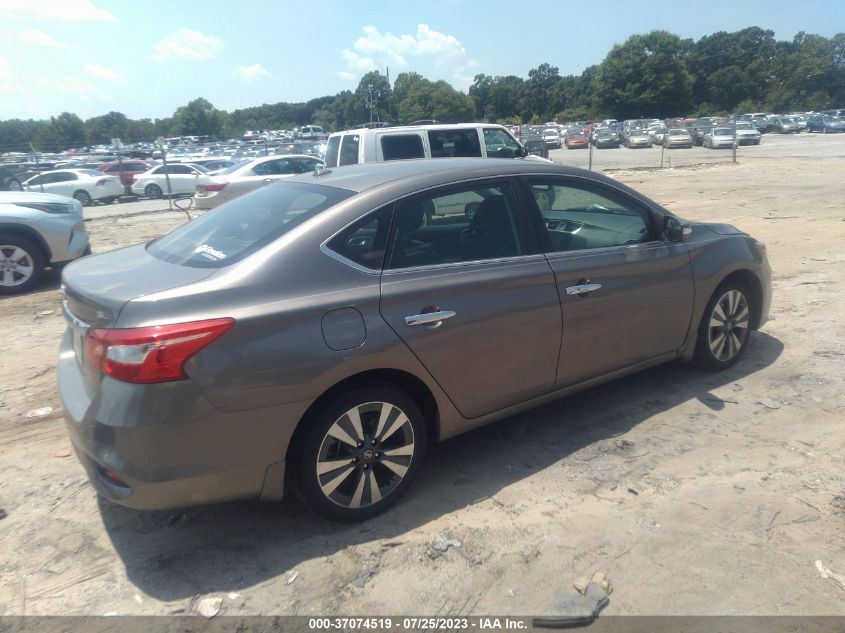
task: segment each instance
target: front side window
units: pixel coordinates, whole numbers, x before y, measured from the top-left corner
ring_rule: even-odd
[[[343,137],[343,139],[340,150],[339,163],[340,166],[356,164],[358,163],[359,142],[360,136],[356,134],[351,134]]]
[[[235,262],[258,250],[293,228],[352,195],[352,191],[312,184],[282,182],[271,188],[262,188],[237,198],[195,219],[147,246],[148,250],[153,256],[178,265],[208,268],[219,268]]]
[[[513,196],[508,185],[502,184],[453,189],[439,194],[416,197],[400,202],[397,206],[393,227],[393,244],[389,267],[393,269],[467,261],[507,258],[525,254],[526,250],[522,231]]]
[[[432,158],[447,157],[481,157],[481,149],[477,130],[473,128],[463,129],[429,130],[428,135]]]
[[[595,185],[563,183],[532,178],[528,184],[542,216],[548,239],[548,248],[553,252],[580,250],[639,244],[655,239],[650,216],[648,210],[635,201],[621,194]]]
[[[381,137],[381,145],[383,157],[385,161],[410,159],[421,158],[425,156],[422,139],[418,134],[402,134],[400,135],[385,135]]]
[[[492,157],[510,158],[519,156],[521,155],[520,146],[512,137],[503,130],[498,128],[485,128],[483,132],[485,141],[487,156]]]

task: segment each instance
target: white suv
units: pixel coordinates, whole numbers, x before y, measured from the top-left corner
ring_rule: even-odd
[[[479,123],[461,124],[442,124],[354,129],[334,133],[329,136],[325,158],[326,168],[356,164],[422,158],[467,157],[500,158],[520,158],[550,162],[545,159],[529,155],[527,151],[503,126]]]

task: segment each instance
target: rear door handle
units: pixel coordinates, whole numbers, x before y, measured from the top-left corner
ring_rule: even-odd
[[[566,295],[584,295],[591,292],[598,290],[602,287],[601,284],[595,283],[582,283],[572,286],[566,287]]]
[[[441,311],[429,312],[405,317],[405,323],[407,326],[430,325],[438,325],[444,320],[456,316],[456,311],[443,310]]]

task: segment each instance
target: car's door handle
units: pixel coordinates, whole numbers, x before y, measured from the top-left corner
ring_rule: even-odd
[[[602,287],[601,284],[595,283],[580,283],[576,285],[572,286],[566,287],[566,295],[584,295],[591,292],[598,290]]]
[[[264,178],[263,182],[269,183],[274,182],[274,179],[270,178]]]
[[[405,317],[405,324],[409,326],[426,325],[436,325],[444,320],[456,316],[456,311],[443,310],[441,311],[429,312]]]

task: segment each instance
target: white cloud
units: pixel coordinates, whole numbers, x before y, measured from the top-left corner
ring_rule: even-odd
[[[269,71],[260,64],[254,64],[249,66],[239,66],[234,73],[234,76],[246,82],[251,82],[271,77]]]
[[[118,20],[111,12],[99,8],[90,0],[0,0],[0,15],[16,17],[32,18],[44,20],[54,20],[68,22],[107,21],[113,22]]]
[[[155,45],[153,59],[157,61],[162,61],[173,58],[192,59],[213,59],[216,51],[223,47],[223,42],[218,38],[185,28],[181,28],[180,30],[166,37]]]
[[[364,26],[363,31],[364,35],[356,39],[351,49],[341,49],[341,55],[349,70],[361,73],[377,69],[386,65],[402,68],[409,66],[409,58],[415,58],[419,61],[428,60],[438,67],[448,70],[455,82],[467,86],[472,80],[467,81],[468,70],[478,65],[476,61],[470,58],[465,48],[455,36],[435,31],[425,24],[418,24],[416,34],[403,34],[381,33],[375,26]]]
[[[337,71],[336,75],[342,79],[349,81],[353,80],[357,77],[354,73],[343,71]]]
[[[32,29],[19,32],[17,38],[21,42],[45,47],[56,48],[60,48],[67,47],[67,44],[55,40],[52,36],[45,32],[37,29]]]
[[[38,87],[75,96],[85,101],[93,99],[102,100],[106,100],[107,96],[99,89],[97,85],[89,81],[76,77],[65,75],[60,79],[40,79],[35,83]]]
[[[0,57],[0,81],[9,81],[15,78],[15,74],[10,67],[8,60],[4,57]]]
[[[90,76],[99,80],[113,82],[123,80],[123,74],[120,72],[98,64],[85,64],[84,67],[85,72]]]

